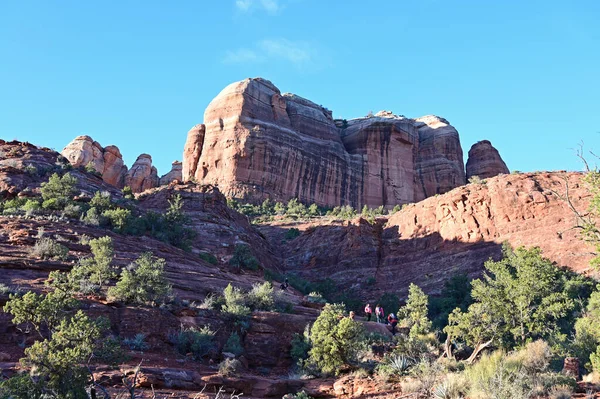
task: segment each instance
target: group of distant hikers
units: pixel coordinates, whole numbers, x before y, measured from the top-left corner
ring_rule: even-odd
[[[393,313],[390,313],[385,319],[385,313],[383,307],[379,304],[377,304],[374,310],[377,323],[389,324],[391,328],[392,335],[395,335],[396,331],[396,327],[399,321],[397,316]],[[371,305],[367,303],[364,309],[368,323],[369,321],[370,323],[373,312]],[[287,277],[284,282],[280,286],[281,291],[286,290],[289,286],[289,282]],[[356,312],[352,311],[349,313],[349,317],[354,320],[355,314]]]
[[[387,317],[387,320],[385,317],[385,313],[383,307],[379,304],[377,304],[374,310],[375,315],[377,323],[390,324],[391,328],[392,335],[395,335],[396,331],[396,327],[398,323],[398,317],[394,313],[390,313]],[[371,321],[371,319],[373,312],[371,305],[367,303],[364,309],[367,319],[367,321]]]

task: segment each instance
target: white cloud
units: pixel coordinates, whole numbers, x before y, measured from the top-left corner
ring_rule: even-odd
[[[240,10],[244,11],[248,11],[252,5],[253,1],[254,0],[236,0],[235,3],[236,7]]]
[[[300,41],[296,42],[281,38],[275,39],[265,39],[258,42],[251,48],[243,48],[227,51],[223,60],[224,63],[231,64],[256,63],[267,61],[282,61],[290,63],[295,66],[301,68],[307,66],[313,65],[317,57],[315,55],[316,51],[309,43]]]
[[[286,39],[267,39],[261,41],[259,44],[259,48],[263,50],[266,55],[273,58],[277,58],[286,60],[296,64],[303,64],[311,61],[311,48],[306,42],[293,42]]]
[[[235,5],[237,9],[243,12],[249,12],[255,9],[261,9],[272,15],[276,14],[283,8],[278,0],[236,0]]]
[[[252,49],[241,48],[234,51],[227,51],[224,58],[223,57],[223,62],[228,64],[249,63],[253,63],[260,62],[264,59]]]

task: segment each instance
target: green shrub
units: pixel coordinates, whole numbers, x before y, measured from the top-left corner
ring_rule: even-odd
[[[364,338],[364,330],[362,324],[343,316],[343,305],[335,304],[326,304],[321,313],[312,326],[310,334],[310,339],[312,346],[309,353],[309,362],[322,372],[328,374],[334,373],[339,374],[341,366],[353,362]]]
[[[200,258],[209,263],[213,265],[217,265],[218,263],[218,259],[213,255],[209,253],[203,252],[202,251],[199,255]]]
[[[94,350],[94,358],[103,364],[107,364],[113,366],[119,365],[129,359],[127,355],[126,355],[121,347],[120,340],[116,337],[110,336],[101,340],[98,348]]]
[[[243,368],[241,362],[237,359],[233,359],[227,358],[219,364],[219,368],[218,375],[225,377],[234,376],[238,374]]]
[[[147,252],[142,254],[136,261],[123,270],[116,286],[109,289],[108,294],[118,300],[139,305],[146,304],[158,305],[165,302],[171,293],[171,287],[164,275],[165,260],[161,258],[155,258],[152,254]]]
[[[111,199],[111,194],[106,191],[101,192],[97,191],[94,195],[90,201],[89,205],[97,209],[101,212],[109,209],[113,207]]]
[[[327,301],[323,296],[321,293],[312,291],[306,296],[308,297],[306,297],[309,302],[315,303],[319,303],[323,304],[327,303]]]
[[[290,354],[292,358],[298,365],[302,365],[309,356],[309,350],[311,349],[310,338],[310,325],[307,324],[303,333],[301,334],[295,333],[292,339],[291,344]]]
[[[228,352],[233,354],[237,356],[241,355],[244,351],[244,349],[241,343],[240,337],[237,332],[232,332],[229,337],[223,348],[223,352]]]
[[[130,338],[127,338],[123,339],[123,344],[128,347],[129,347],[130,350],[139,351],[144,351],[148,349],[149,347],[145,340],[146,339],[146,335],[142,333],[137,333],[134,337]]]
[[[104,224],[105,223],[105,219],[100,213],[97,208],[93,207],[89,209],[88,209],[86,213],[82,215],[80,220],[85,224],[87,225],[94,226],[100,226]]]
[[[269,282],[265,282],[261,284],[255,283],[252,288],[248,294],[247,300],[247,304],[253,309],[258,310],[273,310],[275,303],[274,294],[272,285]]]
[[[80,260],[77,266],[74,267],[71,273],[73,280],[80,285],[79,291],[83,293],[81,285],[89,281],[100,289],[107,283],[107,281],[114,277],[115,273],[111,264],[114,257],[114,251],[111,237],[107,236],[96,239],[89,240],[92,256]],[[73,287],[76,289],[79,287]]]
[[[31,254],[36,257],[43,259],[62,260],[66,260],[68,256],[69,249],[63,245],[52,239],[48,237],[40,237],[36,242],[34,246],[31,251]]]
[[[300,230],[297,228],[292,228],[288,229],[285,235],[285,239],[288,240],[292,240],[296,238],[300,235]]]
[[[236,269],[244,268],[251,270],[258,270],[259,266],[260,266],[258,260],[253,256],[249,246],[246,245],[239,244],[235,246],[233,257],[230,259],[229,264]]]
[[[284,395],[282,399],[314,399],[314,398],[310,396],[303,390],[303,391],[298,392],[295,394],[288,394]]]
[[[102,212],[102,216],[107,219],[110,223],[112,227],[116,232],[123,233],[128,226],[131,222],[131,211],[128,209],[121,208],[112,209],[106,210]]]
[[[191,353],[194,359],[199,360],[208,355],[215,349],[214,337],[216,333],[208,326],[203,326],[202,328],[198,329],[194,327],[187,328],[183,328],[177,333],[170,336],[171,341],[175,346],[178,352],[183,355]]]
[[[38,199],[28,199],[26,203],[21,207],[22,210],[26,212],[26,214],[32,214],[41,209],[41,205]]]
[[[50,176],[48,182],[41,183],[41,189],[40,189],[44,202],[43,207],[49,209],[63,209],[65,205],[71,201],[73,196],[75,193],[75,187],[77,183],[77,179],[69,173],[66,173],[61,177],[56,173]]]
[[[122,190],[123,197],[126,199],[130,200],[134,200],[135,198],[134,194],[130,186],[125,186]]]
[[[63,217],[66,217],[74,219],[79,219],[82,215],[84,211],[84,209],[81,205],[73,204],[67,204],[64,208],[62,213]]]
[[[238,287],[234,287],[229,283],[228,286],[224,289],[223,294],[225,303],[222,307],[222,312],[234,318],[243,318],[248,316],[251,312],[250,308],[246,304],[246,299],[244,294],[242,290]]]

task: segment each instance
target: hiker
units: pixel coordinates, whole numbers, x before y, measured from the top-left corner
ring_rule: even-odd
[[[285,291],[289,286],[288,278],[285,278],[285,281],[280,285],[280,289],[283,291]]]
[[[355,320],[355,313],[354,311],[350,311],[349,313],[349,317],[351,320]]]
[[[370,305],[371,304],[367,304],[364,310],[367,317],[367,321],[369,322],[371,318],[372,313],[372,309]]]
[[[390,313],[387,318],[388,322],[392,327],[391,331],[393,336],[396,332],[396,326],[398,323],[398,319],[394,313]]]
[[[377,304],[375,310],[375,312],[377,323],[383,323],[384,317],[384,311],[381,305],[379,304]]]

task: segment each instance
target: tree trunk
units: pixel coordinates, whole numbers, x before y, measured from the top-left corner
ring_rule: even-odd
[[[473,352],[469,358],[465,361],[469,364],[472,364],[475,360],[480,352],[487,347],[493,342],[493,339],[492,339],[484,343],[478,344],[477,344]]]
[[[445,356],[449,359],[454,359],[454,356],[452,352],[452,346],[450,334],[449,336],[448,334],[444,344],[444,352]]]

